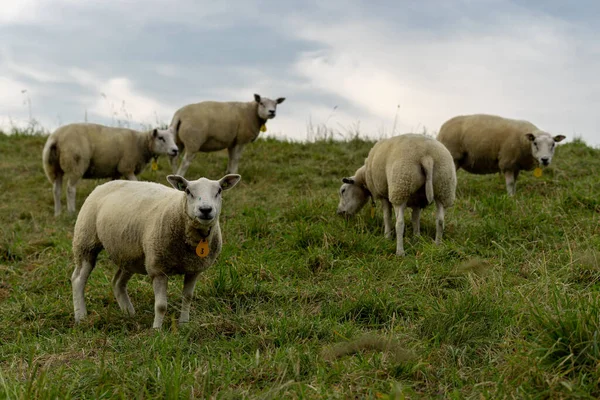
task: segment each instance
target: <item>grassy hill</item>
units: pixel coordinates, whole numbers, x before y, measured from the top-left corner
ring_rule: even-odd
[[[74,327],[70,283],[73,216],[54,218],[51,186],[43,174],[40,158],[45,136],[0,134],[0,391],[6,398],[187,398],[194,397],[253,398],[445,397],[450,398],[597,398],[600,394],[600,299],[600,151],[577,141],[559,146],[552,165],[540,179],[527,172],[520,174],[515,198],[506,197],[503,179],[497,175],[475,176],[458,171],[457,203],[447,211],[444,244],[435,247],[434,206],[423,211],[421,238],[413,238],[407,216],[406,258],[395,257],[395,242],[384,239],[380,204],[374,219],[366,208],[357,218],[347,221],[335,215],[340,177],[351,175],[362,163],[373,142],[356,139],[344,142],[322,141],[306,144],[261,139],[246,148],[240,163],[241,184],[225,194],[221,223],[225,245],[217,263],[199,278],[188,326],[176,326],[181,296],[182,277],[170,279],[168,316],[162,331],[152,331],[153,293],[148,278],[137,275],[128,287],[137,315],[131,319],[120,314],[109,283],[115,269],[103,252],[87,286],[88,321]],[[199,154],[188,173],[189,178],[223,176],[227,164],[226,152]],[[167,160],[161,158],[159,172],[145,171],[140,179],[166,183]],[[77,208],[96,185],[104,181],[83,181],[78,185]]]

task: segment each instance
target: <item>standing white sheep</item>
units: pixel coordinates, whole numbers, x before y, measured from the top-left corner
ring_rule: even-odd
[[[255,140],[261,131],[266,131],[266,123],[268,119],[275,118],[277,105],[283,102],[286,98],[279,98],[273,100],[254,94],[255,100],[250,102],[223,102],[207,101],[188,105],[177,110],[172,120],[171,125],[175,133],[176,142],[181,152],[185,150],[182,160],[177,170],[177,157],[171,156],[171,163],[174,173],[184,176],[197,152],[209,152],[221,150],[227,148],[229,156],[227,173],[237,173],[238,166],[242,151],[245,145]]]
[[[97,124],[85,123],[77,123],[63,126],[59,128],[49,136],[44,147],[42,155],[43,166],[48,179],[53,185],[55,216],[61,215],[61,195],[63,176],[67,177],[67,208],[69,213],[75,213],[76,185],[80,179],[115,178],[122,176],[130,180],[137,180],[135,175],[140,173],[152,158],[156,159],[159,155],[166,155],[175,156],[178,152],[172,131],[155,129],[148,132],[141,132],[129,129],[109,127]]]
[[[443,232],[445,208],[451,207],[455,201],[456,173],[451,155],[443,145],[433,138],[418,134],[404,134],[377,142],[370,151],[364,165],[357,170],[354,176],[342,179],[343,183],[340,189],[340,200],[337,213],[341,215],[354,215],[371,199],[381,199],[384,218],[384,233],[387,238],[392,238],[392,227],[391,210],[393,205],[395,211],[397,244],[396,255],[404,255],[403,237],[404,233],[404,212],[406,207],[412,208],[413,234],[420,235],[420,211],[435,200],[437,208],[436,217],[436,244],[440,244]]]
[[[456,168],[462,168],[471,173],[478,174],[489,174],[499,172],[504,174],[508,194],[512,196],[516,190],[516,181],[521,170],[531,170],[540,165],[545,167],[551,163],[555,148],[555,143],[563,140],[566,136],[560,135],[552,136],[548,133],[540,130],[530,122],[504,118],[498,116],[482,114],[458,116],[445,122],[440,129],[437,139],[447,147],[452,155]],[[540,168],[537,174],[542,173]]]
[[[100,251],[105,248],[111,260],[119,267],[112,281],[114,294],[122,311],[134,316],[134,309],[127,292],[127,283],[134,273],[148,275],[152,280],[155,298],[155,313],[153,328],[161,328],[167,307],[167,277],[173,275],[184,275],[183,298],[179,323],[188,323],[191,301],[196,281],[200,273],[213,264],[220,253],[222,245],[219,217],[222,203],[221,192],[235,186],[242,177],[238,175],[226,175],[218,181],[203,178],[193,181],[188,181],[178,175],[170,175],[166,178],[176,190],[153,182],[112,181],[99,186],[91,193],[82,206],[75,225],[73,241],[73,253],[76,266],[71,278],[72,283],[75,320],[79,323],[87,314],[84,297],[85,286]]]

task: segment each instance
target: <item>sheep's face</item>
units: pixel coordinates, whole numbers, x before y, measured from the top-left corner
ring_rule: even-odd
[[[527,138],[531,143],[531,148],[532,156],[543,166],[547,166],[551,163],[555,148],[555,143],[562,141],[566,137],[562,135],[558,135],[553,137],[548,133],[541,131],[535,131],[537,132],[525,134]]]
[[[217,181],[201,178],[194,181],[188,181],[184,178],[178,175],[170,175],[166,178],[174,188],[184,192],[186,196],[186,203],[185,210],[188,216],[194,221],[200,225],[205,226],[213,226],[218,219],[221,211],[222,200],[221,195],[222,191],[232,189],[240,180],[242,176],[235,174],[229,174]]]
[[[176,144],[175,144],[173,128],[169,128],[166,130],[154,129],[151,134],[151,149],[154,154],[159,155],[163,155],[176,156],[178,153],[178,148]]]
[[[277,98],[276,100],[272,100],[268,98],[255,94],[255,100],[258,104],[258,115],[261,119],[265,120],[274,118],[276,115],[276,111],[277,105],[282,103],[286,98]]]
[[[339,194],[340,199],[336,214],[346,217],[352,216],[359,212],[366,203],[368,202],[370,195],[369,191],[361,185],[356,184],[354,177],[342,179],[343,184],[340,189]]]

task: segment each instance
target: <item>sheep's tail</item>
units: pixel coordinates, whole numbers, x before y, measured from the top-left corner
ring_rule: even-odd
[[[50,137],[47,141],[43,149],[42,157],[43,163],[43,167],[46,175],[50,183],[54,183],[58,175],[62,175],[63,172],[60,167],[58,145],[55,138]]]
[[[428,203],[432,203],[434,199],[433,180],[433,172],[434,162],[432,156],[426,156],[421,159],[421,165],[424,170],[425,174],[425,188],[426,196]]]
[[[177,114],[175,114],[171,123],[170,127],[173,132],[174,136],[175,143],[176,143],[180,151],[182,150],[182,143],[179,137],[179,131],[181,124],[181,120]]]

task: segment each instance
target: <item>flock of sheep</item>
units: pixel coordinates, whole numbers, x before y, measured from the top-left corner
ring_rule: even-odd
[[[75,213],[76,183],[83,178],[127,178],[100,184],[85,200],[75,223],[73,242],[75,269],[71,277],[75,318],[79,323],[87,314],[84,297],[85,286],[100,252],[103,248],[118,268],[112,282],[114,294],[122,311],[130,315],[135,314],[126,287],[133,274],[146,274],[151,278],[155,297],[154,328],[161,328],[167,307],[167,276],[184,275],[183,298],[179,323],[188,323],[191,301],[196,281],[200,273],[214,263],[221,250],[222,242],[219,220],[223,191],[233,188],[242,178],[236,173],[243,148],[266,129],[266,122],[276,116],[276,109],[286,98],[269,99],[256,94],[251,102],[203,102],[184,106],[176,112],[168,129],[145,132],[85,123],[62,126],[49,136],[42,153],[44,170],[53,187],[55,216],[60,215],[62,182],[66,178],[68,212]],[[528,122],[480,114],[452,118],[443,124],[436,139],[422,134],[405,134],[378,141],[369,152],[364,164],[350,177],[342,179],[338,214],[349,216],[356,214],[369,201],[380,200],[383,208],[385,237],[392,238],[392,206],[395,213],[396,255],[404,255],[404,212],[407,206],[412,209],[413,233],[420,234],[420,210],[436,201],[436,244],[442,240],[445,209],[452,206],[455,200],[458,167],[475,174],[504,173],[508,195],[515,195],[515,183],[520,171],[536,169],[535,174],[541,173],[540,167],[551,164],[556,142],[564,140],[564,135],[552,136]],[[189,181],[183,177],[197,153],[226,149],[229,154],[227,174],[219,180],[201,179]],[[169,155],[174,174],[166,177],[172,187],[150,182],[138,182],[136,177],[151,161],[153,169],[160,155]],[[177,165],[178,156],[183,153],[181,163]]]

